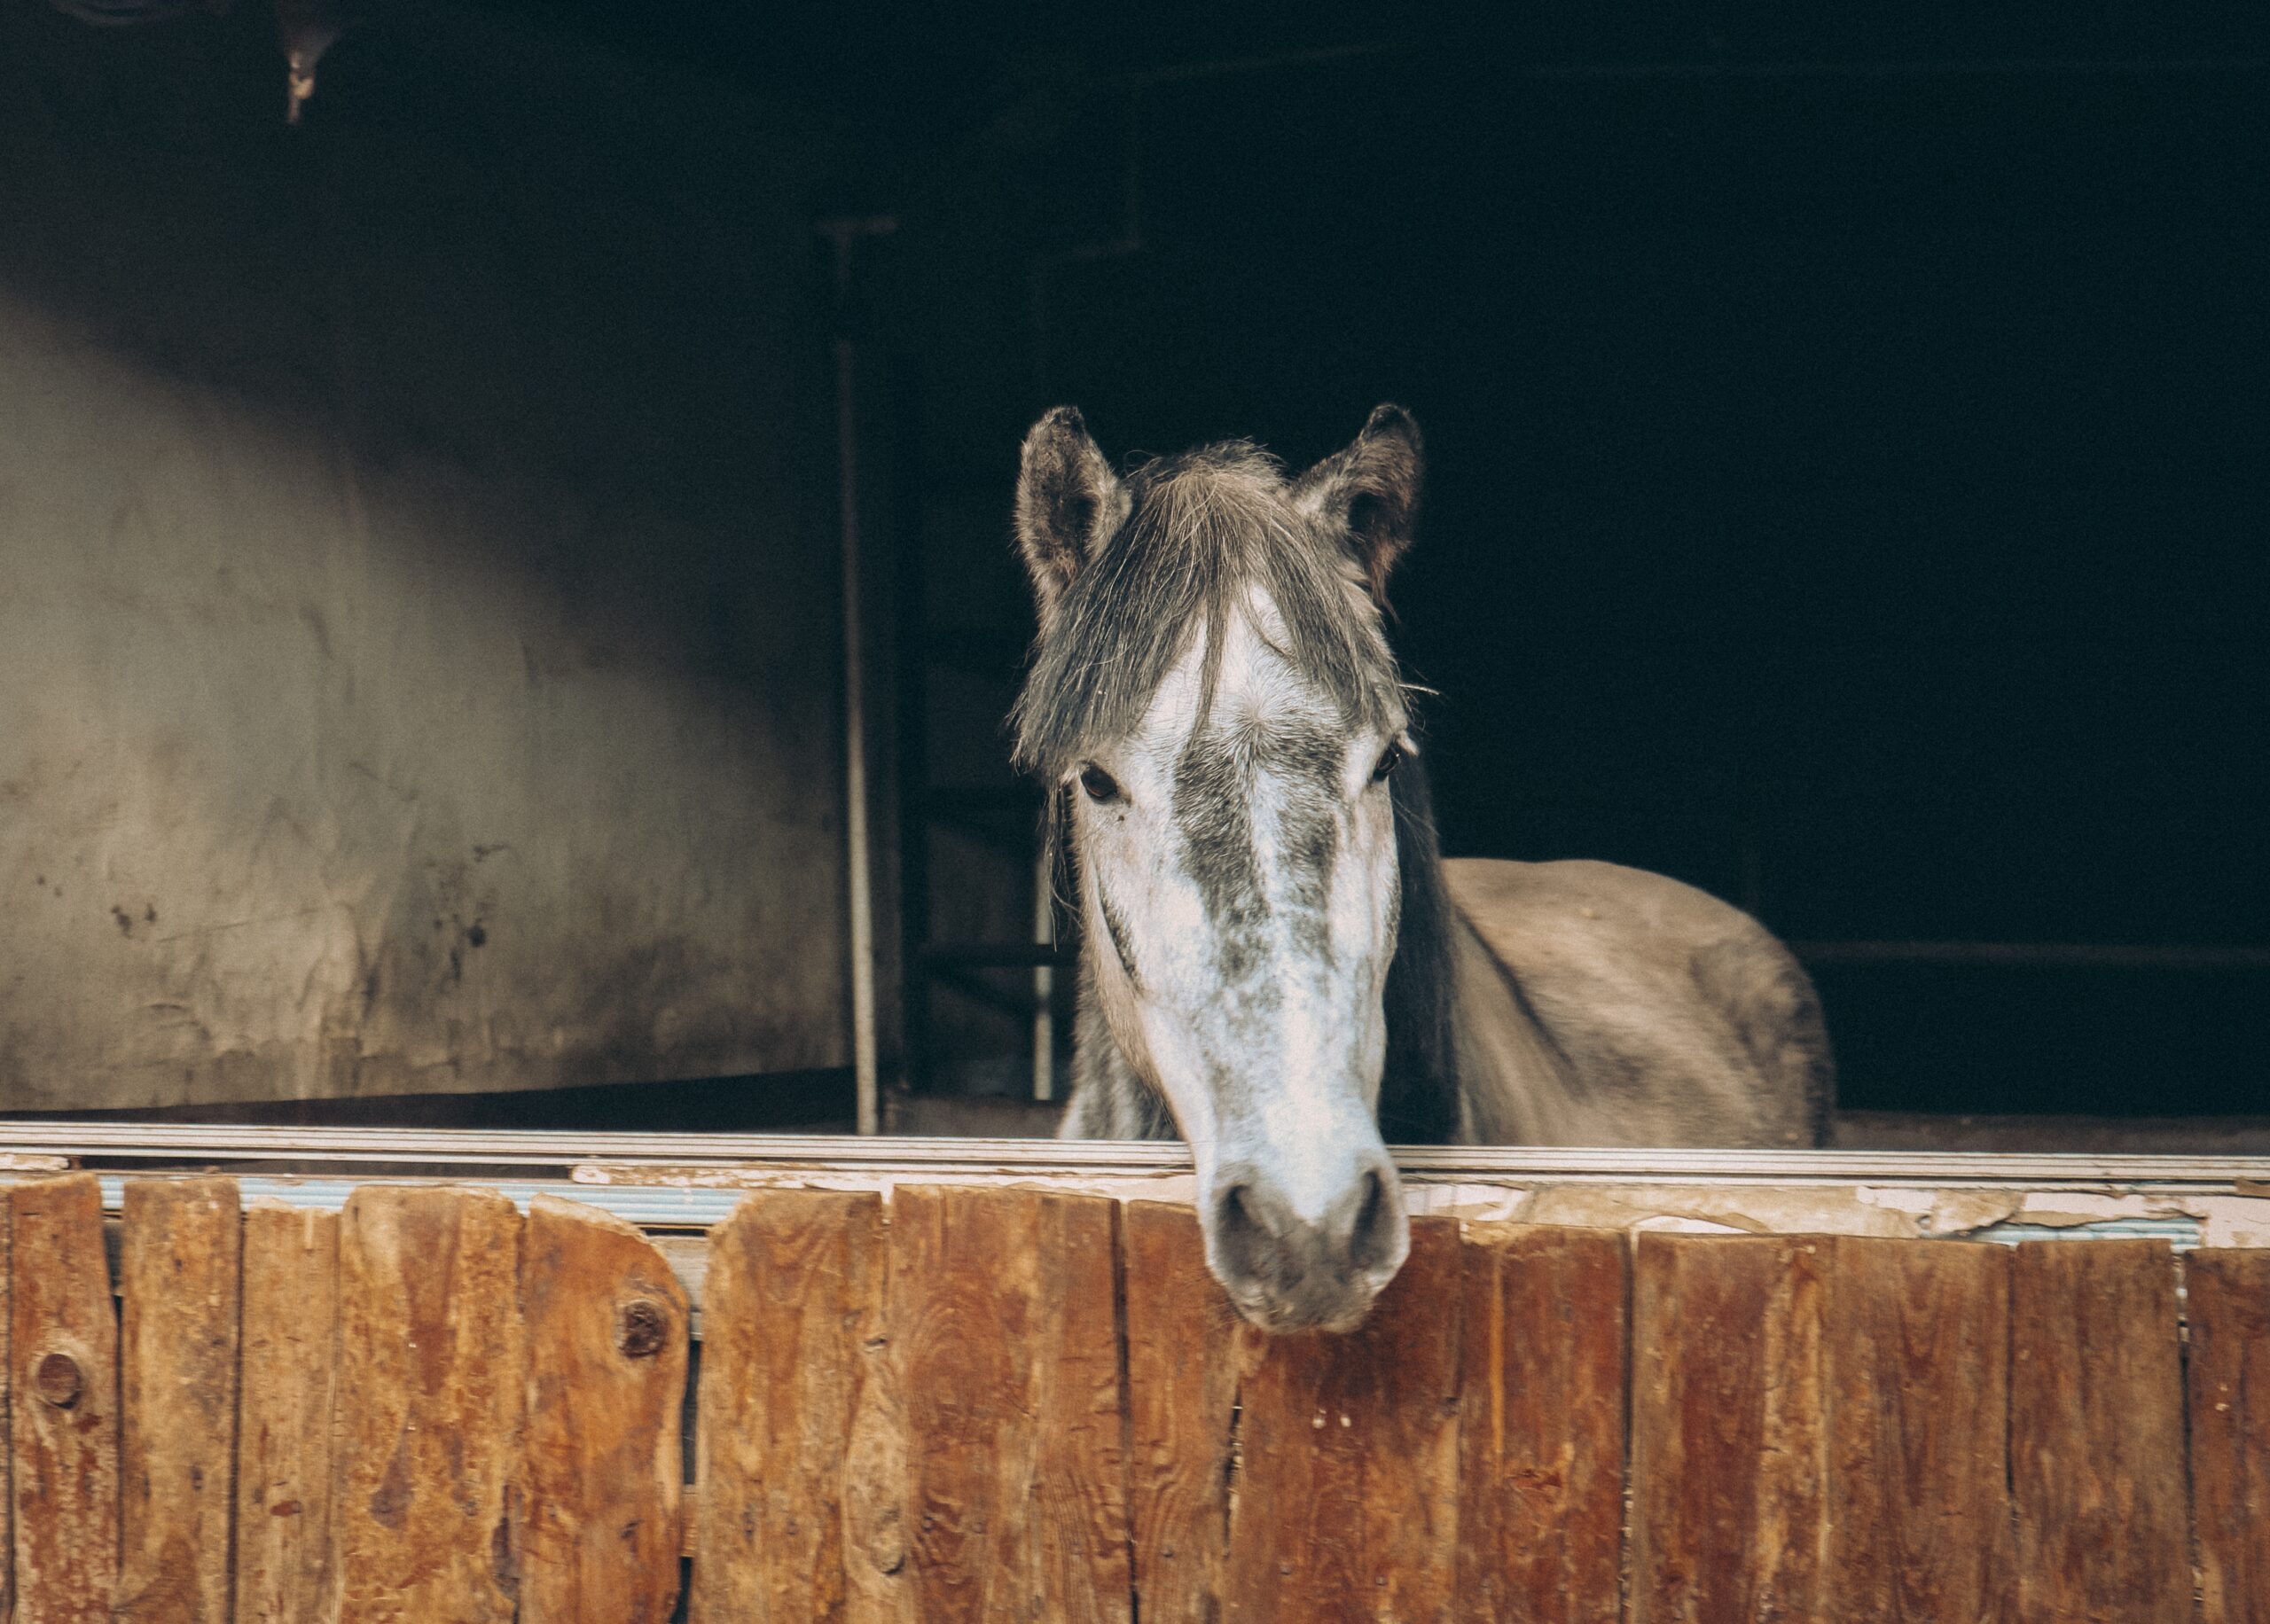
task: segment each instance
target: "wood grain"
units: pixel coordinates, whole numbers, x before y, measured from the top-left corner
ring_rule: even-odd
[[[14,1535],[12,1449],[9,1398],[12,1388],[12,1214],[11,1202],[0,1200],[0,1622],[14,1619]]]
[[[1827,1316],[1831,1615],[1843,1624],[1940,1624],[1940,1620],[1989,1621],[2010,1618],[2013,1552],[2005,1449],[2008,1414],[2009,1250],[1994,1245],[1843,1237],[1834,1240]]]
[[[12,1387],[12,1203],[0,1200],[0,1622],[14,1618],[14,1527],[10,1396]]]
[[[1458,1567],[1458,1411],[1462,1261],[1458,1225],[1447,1218],[1413,1219],[1409,1258],[1363,1323],[1345,1336],[1311,1333],[1271,1339],[1242,1387],[1226,1565],[1227,1619],[1249,1620],[1353,1619],[1441,1620],[1451,1617]]]
[[[519,1586],[512,1529],[521,1459],[526,1364],[518,1285],[521,1220],[512,1202],[493,1190],[363,1185],[350,1194],[341,1217],[339,1275],[340,1370],[333,1505],[338,1624],[510,1624]]]
[[[2020,1613],[2028,1620],[2121,1620],[2125,1624],[2172,1624],[2193,1617],[2182,1399],[2172,1256],[2164,1242],[2141,1239],[2032,1242],[2016,1249],[2012,1292],[2010,1469],[2018,1516],[2016,1548]]]
[[[2200,1250],[2184,1259],[2188,1303],[2190,1464],[2204,1624],[2270,1624],[2270,1250]]]
[[[1640,1233],[1635,1245],[1632,1322],[1631,1616],[1636,1624],[1828,1620],[1825,1484],[1827,1452],[1822,1321],[1830,1245],[1821,1238],[1688,1236]]]
[[[124,1186],[121,1269],[121,1567],[115,1618],[141,1624],[227,1624],[231,1617],[231,1526],[238,1405],[241,1208],[237,1181],[224,1177],[129,1179]]]
[[[884,1482],[852,1483],[881,1331],[886,1259],[881,1198],[874,1194],[785,1191],[752,1193],[712,1232],[705,1293],[697,1443],[700,1455],[690,1616],[695,1624],[770,1624],[771,1620],[865,1618],[889,1612],[875,1597],[896,1586],[906,1560],[895,1465],[874,1468]]]
[[[12,1222],[12,1409],[17,1624],[79,1624],[108,1619],[117,1581],[119,1545],[118,1326],[104,1240],[99,1183],[91,1173],[15,1184],[9,1192]]]
[[[634,1225],[592,1206],[538,1194],[528,1216],[521,1285],[528,1351],[526,1462],[520,1624],[667,1624],[678,1590],[680,1496],[685,1472],[682,1425],[691,1324],[687,1296],[658,1251]]]
[[[1463,1253],[1459,1615],[1467,1620],[1522,1620],[1542,1624],[1613,1624],[1620,1618],[1627,1347],[1628,1249],[1624,1236],[1611,1231],[1509,1224],[1469,1225]]]
[[[243,1215],[240,1393],[236,1482],[236,1618],[239,1624],[298,1624],[316,1618],[327,1591],[333,1527],[333,1416],[337,1370],[339,1214],[256,1201]]]
[[[900,1188],[893,1200],[888,1316],[907,1430],[907,1501],[918,1609],[923,1620],[1121,1620],[1131,1615],[1115,1282],[1116,1202],[1019,1190]]]
[[[1124,1286],[1131,1436],[1128,1466],[1132,1560],[1142,1618],[1149,1624],[1178,1624],[1217,1620],[1224,1607],[1231,1457],[1241,1362],[1248,1347],[1258,1349],[1206,1267],[1198,1216],[1186,1205],[1133,1201],[1123,1215]]]
[[[702,1493],[679,1517],[687,1298],[652,1242],[596,1209],[541,1197],[527,1223],[494,1191],[363,1186],[341,1219],[264,1205],[241,1217],[229,1179],[129,1180],[120,1266],[125,1322],[114,1320],[96,1181],[81,1175],[11,1187],[0,1229],[0,1372],[19,1620],[664,1621],[690,1537],[694,1620],[1010,1619],[1148,1620],[1514,1619],[1608,1624],[1622,1616],[1619,1530],[1628,1393],[1632,1621],[2190,1620],[2194,1547],[2207,1624],[2270,1622],[2270,1252],[2190,1254],[2188,1367],[2177,1336],[2175,1261],[2159,1242],[2053,1242],[2012,1249],[1944,1241],[1644,1235],[1416,1220],[1410,1261],[1370,1319],[1350,1336],[1269,1339],[1237,1322],[1210,1277],[1187,1208],[1024,1190],[900,1188],[888,1225],[873,1193],[756,1192],[711,1237],[700,1407]]]
[[[1092,1620],[1128,1619],[1133,1606],[1126,1486],[1127,1412],[1124,1399],[1118,1277],[1123,1207],[1107,1198],[1039,1196],[1034,1228],[1037,1253],[1036,1297],[1029,1308],[1036,1339],[1030,1402],[1037,1422],[1034,1511],[1042,1598],[1070,1598],[1070,1606],[1050,1599],[1048,1618]]]

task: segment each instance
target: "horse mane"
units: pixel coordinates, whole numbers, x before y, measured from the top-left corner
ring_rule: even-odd
[[[1382,1135],[1390,1144],[1434,1144],[1452,1143],[1459,1128],[1459,1081],[1453,1031],[1452,908],[1444,886],[1431,803],[1431,787],[1421,760],[1413,755],[1389,779],[1396,829],[1400,896],[1397,946],[1385,988],[1386,1056],[1376,1110]]]

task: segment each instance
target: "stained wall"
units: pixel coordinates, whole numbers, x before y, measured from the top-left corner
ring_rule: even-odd
[[[303,125],[291,129],[264,8],[109,32],[15,3],[0,4],[0,1110],[524,1088],[829,1067],[845,1061],[835,590],[823,336],[795,140],[743,104],[680,94],[578,51],[445,12],[416,12],[339,45]]]

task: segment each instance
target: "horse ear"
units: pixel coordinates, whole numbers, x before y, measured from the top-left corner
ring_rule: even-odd
[[[1423,453],[1421,432],[1411,415],[1397,405],[1375,406],[1359,434],[1350,445],[1323,460],[1296,480],[1293,492],[1295,506],[1345,535],[1361,578],[1377,604],[1385,607],[1387,576],[1413,540],[1423,479]]]
[[[1130,499],[1090,434],[1077,409],[1067,406],[1051,410],[1031,428],[1023,443],[1015,516],[1018,542],[1033,582],[1044,621],[1050,618],[1076,575],[1126,518]]]

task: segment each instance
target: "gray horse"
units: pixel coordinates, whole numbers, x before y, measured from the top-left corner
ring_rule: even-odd
[[[1405,686],[1382,631],[1385,581],[1411,541],[1421,482],[1421,439],[1406,412],[1382,405],[1351,444],[1296,478],[1252,444],[1215,445],[1115,474],[1071,408],[1044,416],[1024,444],[1015,527],[1038,600],[1039,639],[1014,717],[1019,760],[1049,784],[1084,924],[1074,1088],[1062,1132],[1079,1138],[1185,1137],[1194,1148],[1208,1261],[1242,1315],[1272,1331],[1352,1326],[1404,1261],[1408,1225],[1385,1142],[1804,1147],[1820,1143],[1832,1095],[1832,1064],[1815,991],[1789,950],[1743,913],[1669,878],[1596,863],[1441,860]]]

